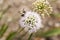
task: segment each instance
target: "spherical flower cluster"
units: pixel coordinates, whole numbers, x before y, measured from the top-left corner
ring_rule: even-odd
[[[38,13],[29,11],[25,13],[23,17],[21,17],[20,21],[19,19],[20,26],[24,28],[25,31],[28,31],[28,33],[32,33],[37,31],[38,29],[42,28],[42,21],[41,17]]]
[[[45,14],[46,12],[48,14],[52,12],[52,8],[48,1],[46,0],[36,0],[33,4],[34,8],[33,6],[35,12],[36,10],[37,12]]]

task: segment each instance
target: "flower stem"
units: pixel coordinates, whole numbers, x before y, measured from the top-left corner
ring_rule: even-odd
[[[31,33],[28,39],[29,40],[31,40],[31,38],[33,34],[34,33]]]

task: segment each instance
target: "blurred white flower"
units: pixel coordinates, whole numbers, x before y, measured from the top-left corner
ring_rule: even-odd
[[[24,28],[24,30],[29,32],[30,33],[36,32],[38,29],[42,28],[42,21],[41,17],[38,13],[29,11],[25,13],[23,17],[21,17],[20,21],[19,19],[20,26]]]
[[[45,14],[45,13],[48,14],[52,12],[52,8],[48,1],[46,0],[36,0],[33,4],[34,7],[33,7],[36,12],[37,10],[37,12]]]

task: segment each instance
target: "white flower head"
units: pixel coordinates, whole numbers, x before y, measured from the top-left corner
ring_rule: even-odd
[[[20,26],[24,28],[24,30],[28,31],[30,33],[36,32],[38,29],[42,28],[42,21],[41,17],[38,13],[29,11],[27,11],[23,17],[21,17],[20,21],[19,19],[20,25]]]
[[[36,0],[33,4],[34,7],[33,7],[35,11],[39,12],[40,13],[51,13],[52,12],[52,8],[48,1],[46,0]]]

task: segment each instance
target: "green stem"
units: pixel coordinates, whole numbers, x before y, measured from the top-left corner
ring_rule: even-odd
[[[28,39],[29,40],[31,40],[31,38],[33,34],[34,33],[31,33]]]
[[[1,29],[0,30],[0,39],[2,37],[8,28],[8,25],[7,24],[3,24]]]
[[[24,28],[20,29],[20,27],[17,31],[17,33],[19,33],[24,30]]]

